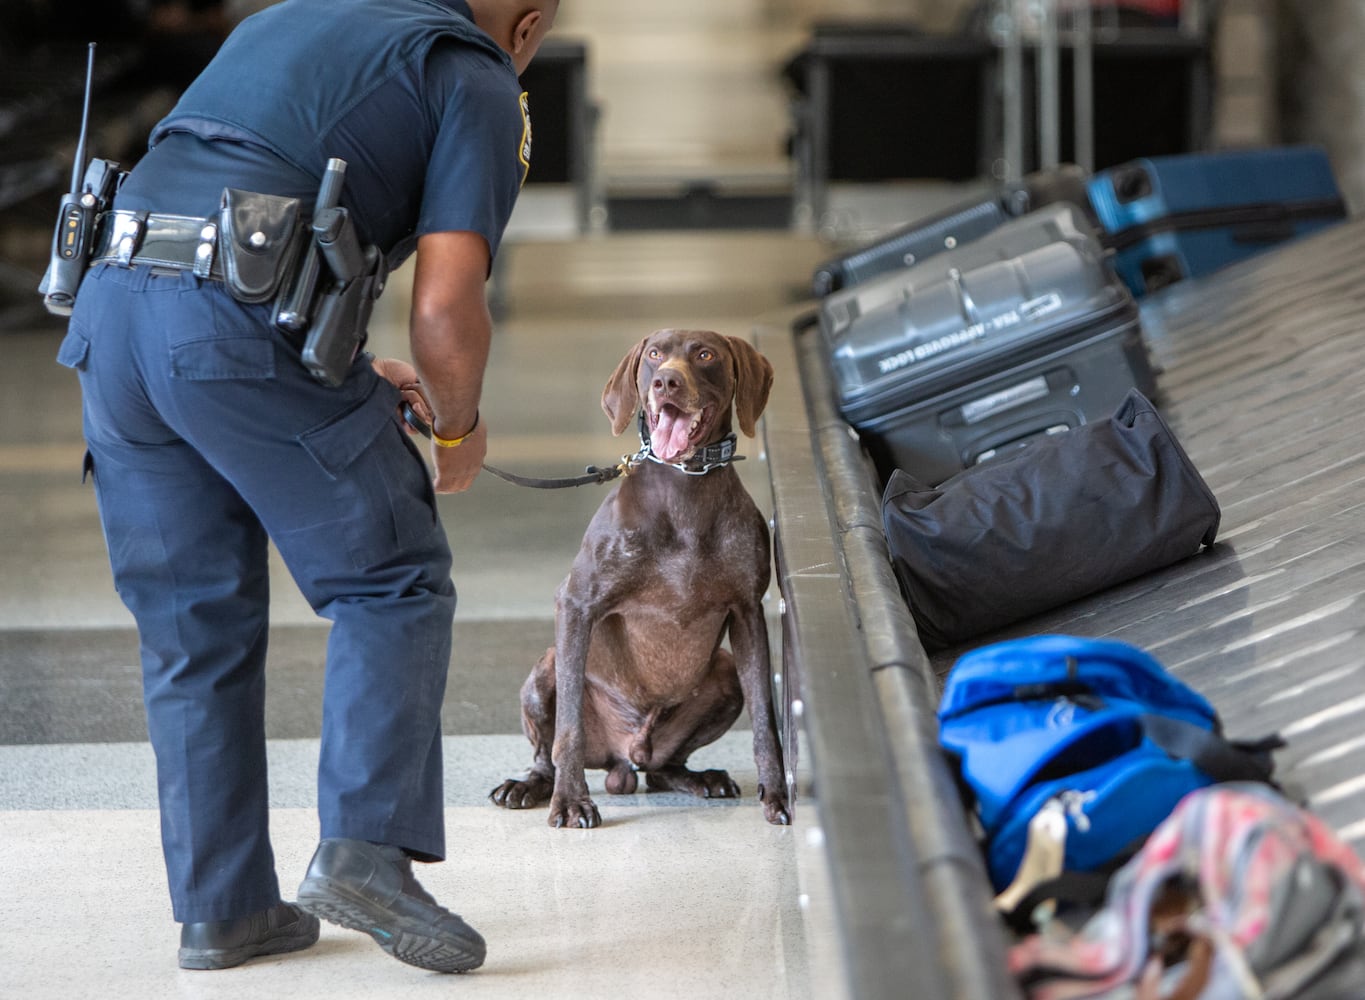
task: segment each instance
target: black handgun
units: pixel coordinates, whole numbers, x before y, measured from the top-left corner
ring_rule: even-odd
[[[89,262],[99,215],[108,208],[122,176],[118,162],[96,159],[85,165],[90,103],[93,84],[94,45],[93,41],[88,48],[87,74],[79,139],[73,162],[71,189],[61,200],[48,268],[37,290],[44,295],[44,306],[54,315],[67,316],[71,314],[77,291]]]

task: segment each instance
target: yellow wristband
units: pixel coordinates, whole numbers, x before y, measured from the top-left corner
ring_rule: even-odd
[[[477,428],[479,423],[479,415],[477,409],[474,423],[466,433],[459,437],[451,439],[442,438],[432,429],[431,439],[435,445],[444,448],[455,448],[460,446],[468,437],[472,435]]]

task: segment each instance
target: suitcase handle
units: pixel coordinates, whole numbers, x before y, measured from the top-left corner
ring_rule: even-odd
[[[964,469],[1003,458],[1026,448],[1036,440],[1070,431],[1079,425],[1075,414],[1062,411],[1032,415],[1029,423],[1015,423],[970,443],[962,455]]]

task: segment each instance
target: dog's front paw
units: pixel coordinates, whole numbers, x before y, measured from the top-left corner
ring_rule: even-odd
[[[591,798],[587,794],[569,796],[556,793],[551,800],[548,822],[550,826],[557,828],[579,828],[588,829],[598,827],[601,823],[599,812]]]
[[[758,787],[758,796],[762,804],[766,820],[770,823],[777,825],[790,825],[791,821],[788,801],[784,791],[770,791],[761,783]]]
[[[522,778],[509,778],[490,792],[490,798],[496,805],[511,809],[523,809],[532,808],[544,802],[550,797],[552,789],[552,779],[533,773]]]

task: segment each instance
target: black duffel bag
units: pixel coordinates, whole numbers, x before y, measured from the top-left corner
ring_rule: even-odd
[[[883,522],[893,564],[926,650],[946,648],[1176,562],[1213,543],[1221,519],[1218,502],[1152,403],[1134,388],[1111,418],[1036,441],[1008,456],[967,469],[937,486],[926,486],[901,469],[892,473],[882,497]]]

